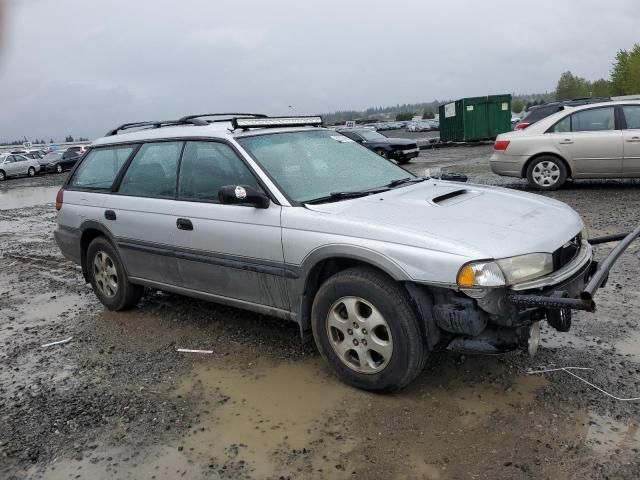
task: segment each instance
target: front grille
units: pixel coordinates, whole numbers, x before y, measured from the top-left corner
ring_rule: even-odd
[[[552,253],[553,262],[553,267],[554,271],[558,270],[571,262],[575,258],[579,251],[582,243],[582,234],[580,233],[574,237],[561,247]]]

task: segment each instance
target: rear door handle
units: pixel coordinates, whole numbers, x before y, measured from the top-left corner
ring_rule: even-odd
[[[565,139],[565,140],[558,142],[561,144],[573,144],[574,142],[573,140],[569,139]]]
[[[176,224],[178,229],[181,230],[186,230],[190,231],[193,230],[193,226],[192,222],[188,219],[182,218],[178,218]]]
[[[631,143],[640,142],[640,137],[634,136],[636,137],[631,137],[631,138],[626,140],[626,141]]]
[[[108,220],[110,220],[115,221],[117,217],[116,218],[116,213],[112,210],[106,210],[104,213],[105,218]]]

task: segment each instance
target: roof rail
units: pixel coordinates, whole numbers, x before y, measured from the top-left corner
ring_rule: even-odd
[[[110,136],[117,135],[121,131],[133,128],[144,127],[151,127],[158,128],[163,126],[176,125],[178,124],[176,120],[166,120],[162,121],[150,121],[138,122],[126,123],[119,126],[107,132],[104,136]]]
[[[268,116],[264,114],[250,113],[240,113],[234,112],[232,113],[210,113],[191,115],[182,117],[177,121],[181,124],[186,123],[192,123],[196,125],[205,125],[211,122],[202,119],[202,117],[218,117],[222,116],[227,117],[236,117],[238,116],[252,118],[265,118]],[[220,121],[227,121],[232,119],[230,118],[224,119],[213,120],[213,122]]]
[[[201,126],[214,122],[231,121],[234,117],[249,118],[266,118],[268,115],[252,113],[208,113],[204,114],[189,115],[182,117],[177,120],[149,121],[126,123],[119,126],[107,132],[105,136],[111,136],[116,135],[121,131],[133,128],[147,127],[158,128],[166,126],[172,126],[190,124]],[[202,117],[232,117],[209,121],[202,119]]]

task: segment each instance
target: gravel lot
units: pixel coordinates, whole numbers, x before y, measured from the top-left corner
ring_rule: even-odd
[[[409,388],[395,395],[379,396],[351,389],[337,382],[321,361],[313,345],[301,345],[295,324],[160,292],[149,292],[137,309],[126,313],[105,312],[83,280],[79,268],[62,258],[51,237],[56,218],[52,202],[63,175],[3,181],[0,190],[0,478],[93,479],[257,478],[556,479],[640,479],[640,402],[618,402],[563,373],[528,375],[526,369],[552,365],[590,367],[582,374],[606,390],[622,397],[640,397],[640,292],[634,282],[640,273],[638,243],[632,246],[612,271],[609,284],[599,292],[597,314],[576,313],[572,332],[563,334],[544,328],[541,350],[533,361],[520,352],[497,357],[433,354],[424,372]],[[584,217],[592,236],[629,230],[639,222],[640,194],[638,181],[576,181],[550,195],[571,205]],[[524,181],[492,176],[487,163],[492,147],[480,146],[425,150],[407,168],[418,173],[440,169],[466,173],[474,182],[524,190]],[[212,349],[211,355],[177,353],[176,347]],[[41,344],[72,337],[69,343],[43,348]]]

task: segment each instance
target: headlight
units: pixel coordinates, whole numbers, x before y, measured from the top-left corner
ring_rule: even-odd
[[[507,280],[507,284],[512,284],[529,280],[543,276],[553,272],[553,262],[552,255],[547,253],[534,253],[497,260],[497,263],[504,273]]]
[[[547,253],[534,253],[492,261],[471,262],[463,266],[458,273],[457,280],[458,285],[462,288],[497,287],[509,285],[537,278],[553,272],[553,264],[552,255]]]

